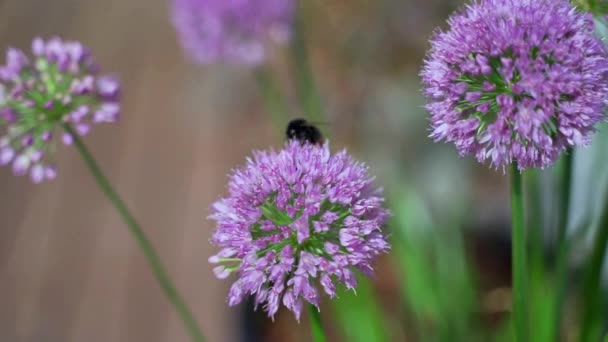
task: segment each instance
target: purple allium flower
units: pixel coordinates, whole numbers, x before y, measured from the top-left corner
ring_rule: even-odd
[[[281,301],[299,320],[304,300],[319,307],[320,295],[317,284],[331,297],[336,296],[335,283],[342,282],[350,290],[357,286],[354,270],[358,270],[369,275],[373,274],[371,264],[375,257],[390,249],[381,229],[389,213],[382,206],[383,200],[379,190],[374,189],[366,168],[363,164],[354,162],[345,151],[331,155],[327,144],[320,146],[291,141],[282,151],[256,152],[246,165],[232,174],[229,184],[229,196],[214,203],[211,218],[217,221],[217,229],[210,241],[221,248],[220,252],[208,260],[213,264],[222,263],[213,270],[218,278],[226,278],[232,272],[238,273],[239,278],[229,290],[228,302],[231,306],[240,303],[248,293],[254,295],[256,305],[263,304],[269,316],[273,317],[279,308]]]
[[[271,41],[282,43],[289,40],[295,7],[295,0],[173,0],[172,8],[173,16],[173,22],[183,47],[191,58],[198,63],[206,63],[226,62],[240,64],[259,64],[265,60],[267,43]]]
[[[566,0],[483,0],[472,4],[448,20],[449,30],[435,34],[422,73],[426,96],[430,99],[427,108],[431,113],[432,139],[454,142],[461,155],[475,155],[481,163],[487,159],[497,168],[515,162],[520,170],[530,167],[545,167],[553,163],[566,148],[589,143],[595,124],[602,120],[608,94],[608,61],[606,51],[601,41],[594,36],[592,17],[578,11]]]
[[[33,182],[38,183],[55,177],[56,173],[53,163],[57,136],[66,144],[72,143],[72,137],[60,127],[65,124],[70,124],[79,135],[86,135],[93,123],[116,122],[120,108],[118,103],[120,88],[117,80],[108,76],[98,76],[98,68],[88,50],[78,42],[64,41],[59,38],[52,38],[47,41],[37,38],[32,43],[33,56],[29,57],[16,48],[8,48],[5,65],[0,66],[0,122],[5,129],[0,134],[0,165],[12,164],[15,175],[24,175],[29,174]]]

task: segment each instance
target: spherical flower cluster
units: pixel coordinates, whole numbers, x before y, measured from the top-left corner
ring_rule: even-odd
[[[256,152],[244,168],[236,170],[231,176],[229,184],[229,196],[214,203],[211,218],[217,221],[217,229],[212,238],[212,243],[222,248],[218,254],[210,258],[210,263],[222,263],[213,270],[220,279],[235,271],[239,277],[229,291],[228,302],[231,306],[240,303],[248,293],[254,295],[256,305],[263,304],[269,316],[273,317],[282,302],[299,320],[304,300],[318,307],[320,298],[317,282],[330,297],[336,296],[335,282],[343,282],[348,289],[354,289],[357,284],[354,271],[359,270],[368,275],[372,273],[372,262],[376,256],[388,250],[389,246],[381,230],[389,212],[382,207],[383,199],[378,191],[373,188],[365,166],[352,160],[345,151],[332,155],[327,144],[320,146],[291,141],[280,152]]]
[[[545,167],[553,163],[563,151],[572,146],[588,144],[595,125],[602,120],[608,94],[608,57],[602,42],[594,36],[592,19],[574,8],[567,0],[482,0],[472,4],[449,19],[449,30],[435,34],[422,72],[422,76],[429,103],[427,107],[431,114],[432,137],[437,140],[454,142],[461,155],[475,155],[481,163],[487,159],[497,168],[516,162],[520,170],[529,167]]]
[[[64,41],[59,38],[53,38],[46,41],[36,37],[32,44],[33,57],[29,58],[20,50],[13,48],[7,49],[6,64],[0,67],[0,123],[4,130],[0,137],[0,165],[12,164],[15,175],[25,175],[29,173],[31,180],[36,183],[55,177],[54,155],[56,136],[60,136],[64,144],[71,144],[73,137],[63,129],[65,125],[70,125],[78,135],[86,135],[94,123],[115,122],[119,113],[119,84],[114,78],[106,76],[102,77],[98,76],[98,68],[88,50],[78,42]]]
[[[295,7],[295,0],[173,0],[173,22],[183,47],[189,56],[196,62],[205,64],[220,62],[226,62],[240,64],[259,64],[265,60],[267,44],[271,42],[283,43],[289,39]]]

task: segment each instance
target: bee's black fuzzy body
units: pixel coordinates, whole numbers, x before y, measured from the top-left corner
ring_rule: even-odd
[[[288,140],[295,140],[299,141],[303,143],[308,143],[318,145],[323,144],[324,140],[323,136],[320,130],[315,126],[304,119],[297,118],[299,119],[294,119],[289,122],[286,131],[286,136]]]

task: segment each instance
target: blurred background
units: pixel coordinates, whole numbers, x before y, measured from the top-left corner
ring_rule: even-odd
[[[322,129],[331,139],[333,150],[348,148],[357,158],[368,163],[379,184],[385,188],[394,217],[389,228],[394,250],[379,261],[377,279],[362,283],[355,296],[351,291],[322,306],[331,341],[458,341],[493,340],[505,335],[510,299],[510,259],[508,177],[468,158],[459,158],[453,146],[430,142],[418,75],[430,35],[463,2],[459,0],[361,0],[339,1],[306,0],[304,16],[312,68],[328,118]],[[123,117],[118,125],[96,128],[86,142],[154,243],[210,341],[309,341],[308,322],[296,323],[291,313],[281,311],[274,323],[245,305],[228,309],[225,299],[230,282],[216,280],[206,259],[215,252],[208,241],[214,227],[207,217],[212,201],[224,194],[228,171],[243,163],[250,150],[281,146],[284,136],[270,120],[252,70],[241,66],[219,65],[203,67],[188,62],[180,49],[168,13],[169,4],[162,0],[0,0],[0,47],[28,48],[33,37],[59,35],[89,45],[105,72],[117,73],[124,85]],[[7,342],[140,342],[189,341],[180,322],[157,284],[139,249],[73,149],[63,147],[58,154],[59,179],[34,187],[27,179],[14,177],[9,168],[0,168],[0,341]],[[572,226],[589,221],[597,199],[586,194],[599,183],[584,181],[602,170],[581,153],[581,169],[574,172],[581,186],[577,187]],[[286,49],[275,50],[270,62],[291,109],[283,121],[302,115],[296,97]],[[543,226],[554,226],[552,206],[542,209]],[[551,169],[541,185],[552,199]],[[550,230],[543,241],[550,246]]]

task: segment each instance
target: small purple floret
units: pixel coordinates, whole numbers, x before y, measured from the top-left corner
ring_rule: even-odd
[[[383,199],[379,190],[374,189],[366,167],[356,162],[344,151],[332,155],[327,144],[320,146],[304,144],[294,141],[289,143],[279,152],[272,151],[256,152],[244,167],[232,172],[229,183],[229,196],[214,203],[211,218],[218,224],[211,241],[222,249],[208,260],[214,264],[223,263],[213,271],[218,278],[225,278],[230,272],[237,272],[238,278],[229,291],[228,302],[230,306],[238,304],[249,294],[254,295],[256,305],[263,305],[269,316],[274,317],[281,303],[293,312],[299,321],[304,300],[318,307],[320,300],[319,285],[331,297],[336,296],[336,282],[343,282],[349,290],[356,287],[355,269],[369,275],[372,271],[372,261],[390,248],[382,231],[389,212],[382,207]]]
[[[566,0],[483,0],[471,4],[448,20],[449,30],[435,34],[421,74],[429,102],[426,108],[431,112],[431,137],[438,141],[454,142],[461,155],[474,155],[481,163],[488,159],[495,168],[503,168],[515,162],[520,170],[531,167],[545,168],[555,162],[561,153],[571,147],[588,144],[596,124],[603,120],[608,96],[608,56],[604,45],[594,34],[592,18],[576,9]]]

